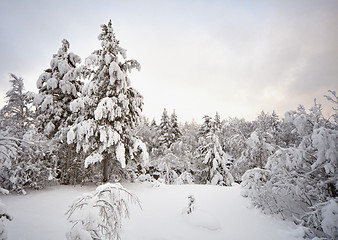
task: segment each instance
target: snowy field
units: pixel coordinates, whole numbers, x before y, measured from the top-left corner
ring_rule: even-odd
[[[131,208],[131,218],[124,221],[121,236],[123,240],[235,240],[251,239],[264,240],[288,240],[301,239],[296,228],[293,224],[281,221],[262,214],[258,210],[251,207],[249,199],[241,197],[239,184],[232,187],[225,187],[205,185],[164,185],[157,187],[145,184],[129,184],[122,184],[138,196],[142,204],[142,211],[135,206]],[[10,222],[6,221],[9,240],[55,240],[66,239],[65,235],[68,225],[65,214],[70,204],[82,193],[95,190],[95,186],[53,186],[40,191],[29,191],[27,195],[14,195],[2,196],[3,202],[7,205],[9,212],[15,219]],[[182,210],[188,206],[188,197],[191,193],[196,199],[196,208],[193,214],[182,214]]]

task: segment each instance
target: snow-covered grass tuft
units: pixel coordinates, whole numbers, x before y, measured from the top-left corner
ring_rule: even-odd
[[[67,212],[69,222],[73,225],[67,233],[67,239],[71,240],[75,240],[79,239],[83,240],[100,239],[120,239],[120,232],[122,225],[122,219],[128,217],[129,217],[129,204],[134,203],[141,207],[139,199],[134,195],[117,183],[115,184],[108,183],[98,187],[94,193],[85,193],[75,201]]]

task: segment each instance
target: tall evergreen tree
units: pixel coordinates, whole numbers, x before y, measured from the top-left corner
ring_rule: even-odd
[[[72,123],[71,114],[69,107],[70,102],[77,98],[82,86],[82,82],[80,81],[81,69],[76,67],[76,64],[81,62],[80,57],[71,52],[67,53],[70,45],[66,39],[62,40],[62,45],[57,54],[54,54],[50,64],[50,68],[46,70],[42,73],[37,81],[36,85],[40,92],[35,96],[34,103],[36,107],[36,112],[37,126],[39,131],[44,133],[50,139],[54,137],[56,133],[62,130],[62,128],[71,124]]]
[[[93,52],[86,60],[87,69],[85,74],[89,81],[84,87],[82,93],[82,97],[72,102],[71,109],[77,116],[76,122],[70,129],[67,135],[68,144],[75,143],[77,151],[85,153],[85,167],[97,163],[102,162],[102,173],[103,181],[108,181],[112,175],[123,174],[123,170],[130,160],[134,160],[137,155],[142,155],[146,161],[144,153],[146,151],[145,146],[139,139],[134,136],[133,131],[139,121],[143,103],[143,99],[139,92],[130,86],[130,80],[128,76],[128,72],[135,68],[140,70],[140,64],[135,60],[126,60],[126,50],[120,47],[119,42],[115,36],[111,21],[101,26],[102,31],[99,35],[102,48]]]
[[[199,127],[198,134],[197,132],[198,137],[202,137],[205,136],[211,132],[213,127],[213,123],[211,117],[207,115],[206,115],[203,117],[204,121],[200,128]]]
[[[163,112],[161,119],[161,121],[158,127],[158,140],[159,148],[164,150],[165,149],[169,149],[171,145],[172,142],[171,137],[171,122],[166,109],[164,109]]]
[[[171,128],[170,130],[170,134],[171,140],[170,138],[171,144],[172,144],[178,140],[181,136],[182,134],[179,128],[178,123],[177,116],[174,110],[170,118],[170,124]]]

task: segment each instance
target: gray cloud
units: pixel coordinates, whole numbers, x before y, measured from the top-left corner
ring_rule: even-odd
[[[338,89],[337,83],[338,69],[338,31],[336,26],[338,13],[338,2],[334,1],[213,1],[99,1],[53,1],[9,1],[5,0],[0,2],[0,97],[8,88],[8,72],[16,73],[25,79],[26,88],[33,90],[38,76],[48,65],[52,55],[60,46],[62,38],[67,38],[71,44],[71,50],[84,58],[92,51],[99,47],[97,36],[100,30],[99,25],[112,19],[122,46],[128,49],[128,57],[141,61],[142,71],[131,75],[132,83],[145,97],[144,113],[149,117],[160,117],[164,106],[170,111],[175,108],[179,118],[183,120],[195,119],[201,121],[203,114],[213,114],[217,111],[224,117],[235,116],[253,119],[262,110],[271,111],[275,108],[280,114],[301,104],[311,104],[313,98],[323,95],[327,89]]]

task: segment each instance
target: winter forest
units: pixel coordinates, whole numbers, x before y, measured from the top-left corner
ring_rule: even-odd
[[[25,91],[22,77],[11,73],[9,79],[11,87],[6,94],[6,102],[0,113],[0,239],[6,239],[11,233],[7,226],[17,221],[3,199],[19,197],[28,198],[31,194],[58,186],[94,186],[94,191],[77,196],[64,214],[69,227],[62,234],[68,239],[128,239],[124,223],[125,218],[133,219],[135,209],[139,209],[142,220],[142,207],[146,202],[130,189],[147,186],[151,189],[166,189],[170,193],[170,187],[176,185],[191,186],[192,192],[200,184],[216,191],[229,191],[239,189],[242,198],[248,199],[252,207],[263,215],[272,216],[282,222],[288,222],[301,232],[299,239],[338,239],[338,94],[333,90],[327,90],[326,102],[318,103],[315,99],[312,107],[308,109],[301,105],[282,116],[262,111],[253,121],[237,118],[222,119],[217,112],[212,116],[205,115],[199,124],[195,122],[180,122],[175,112],[168,112],[164,105],[162,116],[159,122],[142,114],[143,94],[133,87],[131,72],[141,70],[141,64],[136,60],[127,58],[125,47],[115,35],[111,21],[101,26],[101,32],[98,37],[101,47],[83,60],[77,54],[72,52],[70,42],[64,38],[50,61],[50,68],[43,70],[36,82],[37,92]],[[198,211],[198,203],[204,198],[195,194],[187,196],[184,213],[192,221],[213,230],[221,228],[214,218],[206,223],[207,216]],[[322,112],[322,104],[332,107],[332,116],[325,116]],[[228,239],[224,230],[217,239]],[[210,199],[207,205],[214,205]],[[215,207],[222,209],[222,204]],[[174,239],[169,237],[157,239]]]

